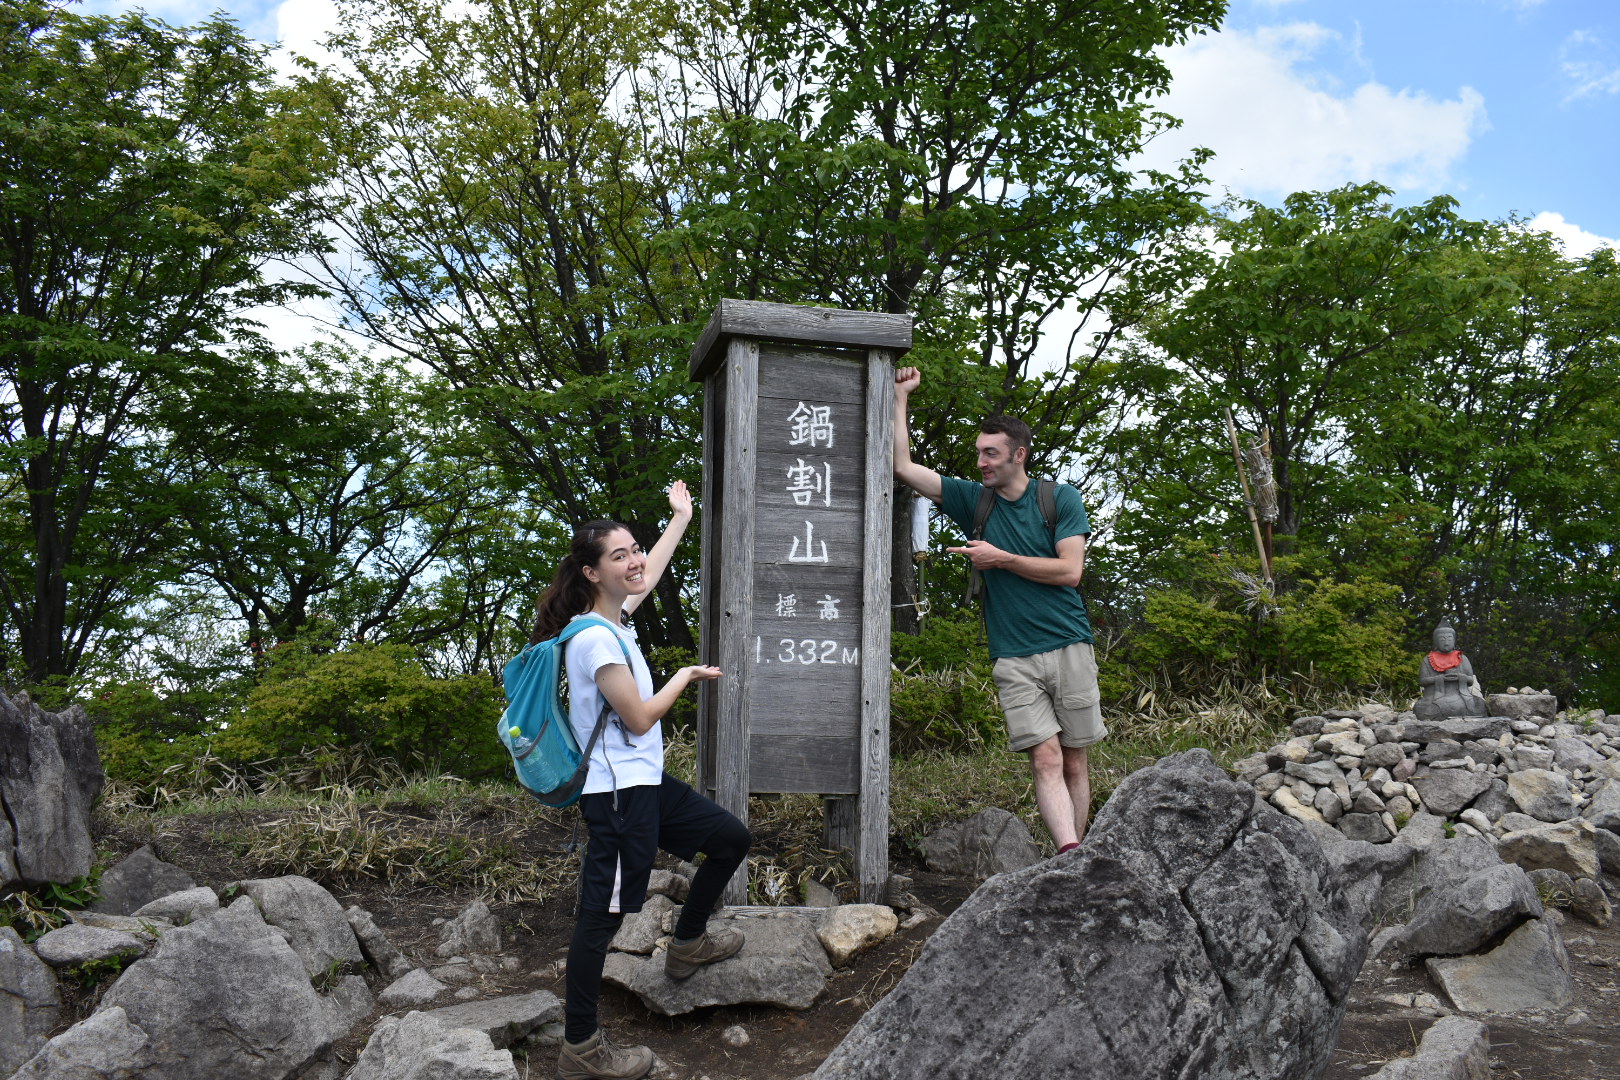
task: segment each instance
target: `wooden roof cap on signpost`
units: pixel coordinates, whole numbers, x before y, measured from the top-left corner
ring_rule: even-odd
[[[912,320],[910,315],[881,313],[729,299],[722,299],[690,354],[690,378],[701,383],[724,356],[727,338],[743,336],[795,344],[888,349],[899,357],[912,348]]]

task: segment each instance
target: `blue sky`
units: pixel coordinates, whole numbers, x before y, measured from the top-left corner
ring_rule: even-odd
[[[1500,218],[1514,212],[1562,236],[1573,253],[1587,249],[1600,238],[1620,238],[1620,207],[1614,198],[1620,129],[1620,2],[1600,0],[1235,0],[1221,31],[1167,52],[1176,81],[1164,108],[1186,122],[1154,152],[1170,156],[1199,143],[1218,153],[1209,170],[1218,185],[1272,203],[1290,191],[1377,179],[1395,188],[1402,202],[1450,193],[1467,217]]]
[[[1235,0],[1222,30],[1166,52],[1177,81],[1162,107],[1185,120],[1184,128],[1160,140],[1148,157],[1163,160],[1202,144],[1217,152],[1209,171],[1218,188],[1274,203],[1290,191],[1375,179],[1391,185],[1404,203],[1448,192],[1469,217],[1499,218],[1515,212],[1560,235],[1574,254],[1620,235],[1620,208],[1615,197],[1620,147],[1620,0]],[[330,0],[105,0],[89,0],[84,9],[103,11],[139,6],[173,23],[189,23],[221,5],[253,35],[309,52],[332,23]]]

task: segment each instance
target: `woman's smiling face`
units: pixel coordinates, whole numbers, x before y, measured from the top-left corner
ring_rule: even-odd
[[[644,573],[646,562],[645,554],[627,529],[619,528],[608,534],[602,541],[603,554],[594,566],[586,568],[587,576],[600,592],[615,596],[639,595],[648,588]]]

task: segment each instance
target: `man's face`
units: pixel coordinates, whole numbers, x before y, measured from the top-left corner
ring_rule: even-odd
[[[1002,433],[989,434],[981,433],[976,440],[978,466],[985,486],[994,489],[1004,486],[1019,475],[1025,455],[1023,448],[1019,448],[1015,451],[1010,437]]]

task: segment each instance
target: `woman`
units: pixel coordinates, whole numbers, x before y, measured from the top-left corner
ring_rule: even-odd
[[[706,933],[708,915],[751,846],[751,835],[737,818],[664,771],[660,721],[691,682],[720,678],[719,668],[695,665],[681,669],[657,693],[628,618],[656,586],[692,516],[692,502],[683,482],[675,482],[668,491],[673,520],[650,552],[644,554],[624,525],[596,520],[576,529],[570,551],[541,601],[533,641],[554,637],[571,619],[586,618],[599,624],[579,632],[566,646],[570,717],[581,747],[587,744],[605,698],[611,721],[594,749],[580,805],[589,838],[581,873],[580,912],[567,958],[565,1035],[556,1075],[563,1080],[642,1078],[653,1067],[654,1055],[646,1046],[618,1047],[597,1028],[597,1006],[606,952],[625,915],[640,911],[657,848],[687,860],[704,853],[666,955],[666,973],[677,980],[737,952],[744,940],[734,928]]]

